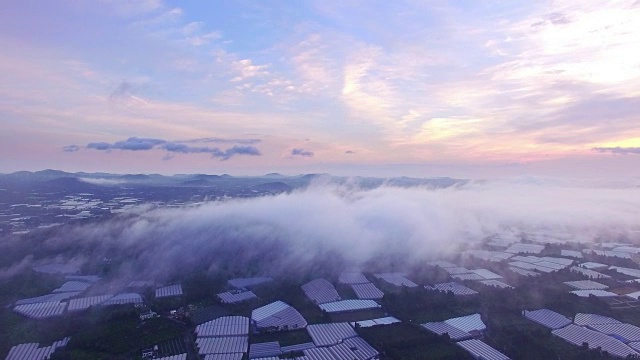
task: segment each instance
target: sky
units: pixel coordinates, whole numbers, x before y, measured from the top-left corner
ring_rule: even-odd
[[[65,1],[7,0],[0,15],[0,172],[53,168],[69,171],[102,171],[124,173],[195,173],[257,175],[272,172],[291,174],[327,172],[342,175],[496,178],[513,176],[614,177],[640,177],[640,1],[395,1],[193,1],[131,0]]]

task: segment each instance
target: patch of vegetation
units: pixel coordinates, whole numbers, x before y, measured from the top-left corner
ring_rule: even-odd
[[[116,355],[140,350],[180,336],[185,330],[185,326],[165,318],[152,318],[140,323],[137,312],[132,309],[121,310],[117,309],[110,309],[106,311],[102,309],[98,309],[90,314],[81,331],[73,336],[67,347],[71,351],[79,350],[87,352],[92,352]]]
[[[366,328],[357,328],[356,332],[370,344],[380,351],[382,359],[407,360],[429,359],[452,360],[471,360],[472,358],[468,353],[453,343],[448,336],[439,336],[428,332],[415,325],[396,323],[397,324],[375,326]]]
[[[262,343],[267,342],[278,341],[281,346],[288,346],[305,343],[311,342],[312,340],[308,333],[304,328],[300,330],[279,332],[273,333],[266,333],[256,334],[251,337],[251,343]]]

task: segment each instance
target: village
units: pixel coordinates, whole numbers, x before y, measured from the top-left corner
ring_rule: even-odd
[[[159,284],[149,279],[135,279],[118,285],[101,274],[83,274],[79,267],[68,264],[50,264],[34,268],[31,276],[58,284],[51,292],[15,300],[9,305],[17,328],[27,323],[50,340],[12,345],[6,358],[11,360],[32,359],[103,358],[180,360],[193,359],[360,359],[490,359],[553,358],[632,358],[640,356],[640,268],[637,263],[640,247],[622,243],[572,242],[538,234],[530,234],[519,240],[495,236],[487,239],[478,246],[462,250],[448,257],[412,265],[403,271],[382,271],[376,266],[336,270],[334,278],[313,278],[300,284],[257,274],[247,277],[223,280],[199,275],[182,283]],[[74,329],[85,327],[88,331],[67,335]]]

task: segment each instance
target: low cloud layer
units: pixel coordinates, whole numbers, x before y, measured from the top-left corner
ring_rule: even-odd
[[[443,189],[384,187],[372,190],[364,190],[322,185],[282,195],[214,202],[194,207],[175,209],[155,209],[139,208],[135,214],[124,215],[99,223],[62,228],[39,247],[39,251],[52,257],[64,252],[75,261],[97,262],[105,256],[122,263],[119,276],[123,278],[150,278],[162,281],[172,281],[193,271],[205,271],[212,274],[292,276],[319,272],[338,271],[341,267],[362,265],[372,261],[384,270],[396,270],[398,265],[390,259],[402,259],[402,263],[428,260],[457,251],[460,244],[473,244],[491,235],[498,234],[519,236],[524,232],[542,233],[573,241],[587,242],[599,237],[603,240],[616,241],[623,239],[637,240],[640,223],[640,191],[637,187],[613,188],[515,183],[469,183],[465,185]],[[22,263],[24,259],[16,258],[15,263]]]
[[[139,151],[162,150],[167,152],[165,159],[173,158],[173,154],[209,154],[211,157],[226,160],[238,155],[258,156],[262,154],[259,149],[254,146],[246,145],[259,143],[261,139],[233,139],[211,138],[205,138],[181,141],[170,141],[162,139],[131,137],[125,140],[112,143],[104,142],[91,142],[84,147],[87,149],[92,149],[100,151],[110,151],[114,150],[131,151]],[[192,146],[193,143],[235,143],[240,144],[227,149],[221,149],[217,147],[199,146]],[[80,146],[75,145],[64,146],[63,151],[68,152],[74,152],[80,150]]]

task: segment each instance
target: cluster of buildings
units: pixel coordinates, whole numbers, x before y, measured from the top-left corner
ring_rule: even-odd
[[[115,293],[103,293],[87,295],[89,293],[93,293],[101,291],[93,289],[100,283],[101,277],[94,275],[76,275],[79,269],[73,265],[63,264],[49,264],[35,267],[35,271],[51,274],[65,274],[65,282],[50,293],[30,298],[18,299],[12,306],[14,312],[31,319],[39,320],[63,316],[67,314],[80,312],[96,306],[111,306],[124,305],[143,306],[145,302],[140,290],[150,287],[155,287],[155,283],[148,281],[133,281],[122,291]],[[155,288],[155,299],[179,296],[183,294],[181,284],[164,286]]]
[[[571,279],[558,284],[568,293],[581,297],[596,297],[630,305],[640,297],[640,267],[634,263],[640,253],[640,248],[623,244],[592,244],[581,247],[575,244],[560,249],[529,241],[521,242],[494,238],[475,249],[465,250],[457,256],[428,263],[443,281],[426,285],[413,282],[408,273],[392,272],[365,274],[357,269],[348,269],[340,274],[335,283],[319,278],[302,284],[299,289],[310,303],[326,316],[321,324],[310,321],[297,309],[289,303],[279,300],[264,304],[256,287],[269,287],[275,280],[268,277],[236,278],[228,281],[228,289],[217,294],[219,303],[232,309],[239,304],[251,304],[250,315],[221,315],[197,325],[194,330],[194,349],[200,358],[208,360],[245,358],[267,360],[290,358],[305,360],[359,360],[378,359],[381,355],[375,344],[370,344],[358,334],[358,328],[385,326],[402,322],[386,312],[383,299],[386,293],[403,294],[400,290],[451,293],[454,297],[471,298],[482,292],[497,289],[516,289],[521,280],[561,272]],[[14,312],[33,319],[42,319],[85,310],[91,307],[124,304],[145,304],[145,298],[134,289],[154,288],[155,300],[183,296],[183,287],[179,284],[160,286],[148,281],[132,281],[125,291],[112,294],[96,294],[90,289],[102,280],[92,275],[77,275],[78,269],[72,266],[51,264],[35,269],[42,272],[66,274],[66,282],[50,293],[32,298],[18,300],[13,306]],[[550,309],[536,309],[522,311],[523,317],[548,329],[551,334],[574,345],[601,349],[615,356],[640,355],[640,327],[598,314],[561,314]],[[421,324],[419,329],[439,335],[447,334],[450,341],[477,359],[503,360],[509,357],[490,345],[486,337],[488,330],[481,312]],[[38,344],[21,344],[11,350],[10,359],[27,359],[16,354],[29,353],[50,354],[37,359],[46,359],[57,348],[66,344],[67,340],[41,349]],[[291,344],[275,340],[265,341],[265,334],[293,332],[304,332],[309,340]],[[336,314],[365,314],[360,321],[340,321]],[[164,358],[168,360],[187,360],[187,353]]]
[[[548,309],[540,309],[532,311],[522,311],[524,317],[545,327],[554,335],[576,346],[581,346],[585,344],[592,349],[599,348],[614,356],[625,358],[630,355],[640,356],[640,328],[631,324],[621,322],[613,318],[597,314],[578,313],[571,319]]]

